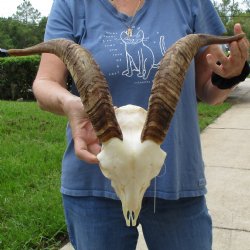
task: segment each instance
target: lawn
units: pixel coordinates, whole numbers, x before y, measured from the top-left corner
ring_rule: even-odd
[[[201,131],[205,128],[210,124],[218,117],[224,112],[232,106],[232,105],[226,102],[221,105],[219,105],[213,106],[202,103],[199,103],[198,105],[199,123],[200,129]]]
[[[66,119],[64,118],[40,111],[35,103],[15,102],[8,102],[0,101],[0,249],[8,250],[31,249],[58,249],[58,242],[66,230],[64,221],[60,195],[59,191],[60,185],[60,165],[65,143],[64,135]]]
[[[66,119],[46,112],[40,111],[36,104],[31,102],[12,102],[0,101],[0,249],[9,250],[42,249],[53,250],[59,248],[66,235],[66,230],[61,202],[61,197],[59,192],[60,184],[61,159],[63,154],[65,142],[64,130],[65,132]],[[199,103],[198,107],[200,120],[200,128],[203,129],[222,113],[231,106],[227,103],[214,107]]]

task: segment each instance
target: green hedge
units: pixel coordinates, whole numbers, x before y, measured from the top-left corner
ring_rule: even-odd
[[[0,58],[0,99],[9,100],[16,100],[22,98],[25,100],[35,100],[32,91],[32,84],[36,75],[38,68],[40,60],[40,56],[26,56],[24,57],[14,57]]]

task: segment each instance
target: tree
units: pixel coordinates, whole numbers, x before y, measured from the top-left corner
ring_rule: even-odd
[[[39,42],[43,41],[44,37],[45,30],[47,22],[48,17],[47,19],[47,17],[42,17],[36,29],[36,34],[37,34],[36,36]]]
[[[35,24],[39,23],[39,22],[41,18],[41,14],[38,10],[33,7],[29,0],[23,0],[23,1],[18,7],[17,5],[17,10],[15,14],[13,14],[13,18],[23,23],[28,24],[26,23],[31,23]]]
[[[26,23],[21,22],[10,17],[8,18],[0,18],[0,47],[3,48],[9,49],[10,48],[22,48],[30,46],[43,41],[43,39],[46,23],[47,21],[47,17],[43,17],[41,20],[38,24],[30,23],[24,24]]]
[[[222,2],[218,4],[215,0],[213,0],[213,3],[224,24],[227,28],[228,25],[231,21],[233,17],[238,16],[241,12],[241,11],[239,7],[239,3],[234,0],[222,0]]]
[[[246,7],[244,10],[239,7],[239,3],[233,0],[222,0],[222,1],[219,5],[216,1],[212,1],[225,26],[227,30],[227,34],[229,35],[233,35],[233,28],[236,23],[241,23],[243,29],[246,34],[247,38],[250,39],[250,0],[243,0],[242,3],[244,3],[248,8],[246,11]]]

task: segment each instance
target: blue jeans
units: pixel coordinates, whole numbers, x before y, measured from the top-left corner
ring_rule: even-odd
[[[154,214],[154,198],[144,198],[138,222],[141,224],[145,240],[149,250],[212,250],[212,222],[206,206],[205,196],[190,198],[183,198],[176,201],[156,199],[156,210]],[[111,199],[96,197],[74,197],[63,195],[63,199],[66,219],[70,238],[72,244],[76,250],[135,250],[138,237],[138,232],[137,227],[127,227],[124,220],[121,207],[121,202]]]

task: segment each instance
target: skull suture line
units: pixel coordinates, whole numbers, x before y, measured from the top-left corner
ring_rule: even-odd
[[[179,40],[171,47],[166,52],[160,64],[160,66],[155,76],[153,84],[147,112],[139,107],[129,105],[120,108],[116,110],[116,116],[111,97],[108,89],[108,85],[104,76],[88,51],[74,42],[63,39],[57,39],[38,44],[32,47],[24,49],[0,50],[0,56],[19,56],[46,53],[51,53],[57,55],[65,64],[73,77],[88,117],[91,122],[99,140],[102,144],[102,149],[98,156],[103,174],[110,179],[113,187],[121,200],[125,219],[128,226],[135,225],[140,211],[143,196],[152,179],[158,174],[166,157],[166,153],[159,148],[165,138],[179,98],[185,75],[190,63],[200,47],[212,44],[218,44],[229,43],[243,38],[245,34],[241,34],[230,37],[222,37],[199,34],[191,34]]]

